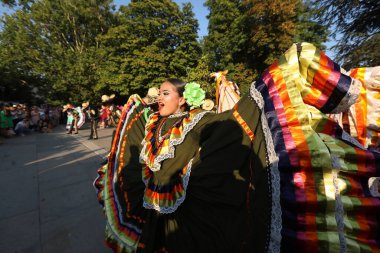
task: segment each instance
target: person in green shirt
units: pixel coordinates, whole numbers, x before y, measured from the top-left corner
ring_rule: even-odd
[[[73,113],[72,114],[73,119],[69,130],[67,133],[68,134],[72,134],[74,130],[74,134],[78,134],[78,126],[79,116],[79,112],[74,108],[70,108],[66,111]]]

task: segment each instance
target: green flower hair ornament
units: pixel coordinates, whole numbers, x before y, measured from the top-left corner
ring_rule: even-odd
[[[194,82],[190,82],[185,85],[185,90],[183,94],[184,97],[187,103],[190,107],[190,109],[193,109],[199,107],[204,103],[205,97],[205,92],[200,86],[200,84]]]

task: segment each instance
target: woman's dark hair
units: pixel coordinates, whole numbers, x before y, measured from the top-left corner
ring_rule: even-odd
[[[170,78],[165,81],[168,82],[174,85],[175,86],[180,97],[183,97],[183,94],[185,90],[185,87],[186,83],[180,79],[172,78]]]

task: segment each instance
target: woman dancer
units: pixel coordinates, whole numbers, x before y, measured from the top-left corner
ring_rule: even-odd
[[[152,114],[137,96],[132,96],[126,105],[114,139],[108,163],[100,171],[95,184],[98,189],[98,198],[103,205],[107,221],[107,243],[119,252],[297,252],[301,249],[306,252],[349,251],[369,252],[379,250],[379,201],[378,184],[380,172],[379,153],[368,151],[341,129],[339,125],[324,114],[346,110],[357,98],[361,83],[340,72],[339,67],[311,44],[303,43],[294,45],[253,84],[248,95],[243,96],[233,109],[219,114],[208,113],[199,109],[204,94],[195,83],[183,84],[177,79],[169,79],[160,86],[159,111]]]

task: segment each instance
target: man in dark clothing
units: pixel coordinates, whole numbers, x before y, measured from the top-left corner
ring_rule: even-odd
[[[86,102],[82,103],[82,109],[85,113],[88,119],[90,119],[91,125],[91,131],[90,135],[88,139],[98,139],[97,129],[98,119],[98,114],[95,109],[91,109],[89,105],[89,102]]]

